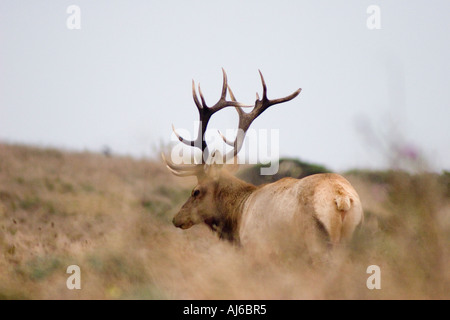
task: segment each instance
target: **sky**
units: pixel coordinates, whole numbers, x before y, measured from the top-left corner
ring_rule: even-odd
[[[268,85],[268,98],[283,97],[302,87],[300,95],[289,103],[273,106],[252,123],[252,130],[277,130],[279,155],[321,164],[337,171],[359,168],[379,169],[390,166],[401,157],[422,160],[430,170],[450,170],[450,37],[449,0],[383,1],[372,0],[242,1],[190,1],[42,0],[38,1],[0,0],[0,142],[27,144],[76,150],[102,151],[107,145],[113,153],[142,157],[155,157],[162,146],[173,142],[172,124],[187,134],[195,135],[195,123],[198,117],[191,90],[192,79],[199,83],[209,106],[219,100],[222,83],[222,67],[227,71],[229,84],[238,100],[246,104],[254,104],[256,92],[262,93],[258,70],[262,72]],[[230,107],[213,116],[208,127],[224,132],[237,127],[237,112]],[[72,4],[79,8],[79,20],[74,20],[73,11],[67,10]],[[367,8],[373,5],[379,9],[377,16]],[[70,28],[78,21],[80,29]]]

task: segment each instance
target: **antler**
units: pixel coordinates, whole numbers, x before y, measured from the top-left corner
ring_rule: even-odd
[[[223,85],[220,99],[212,107],[208,107],[207,105],[199,84],[198,87],[200,97],[200,101],[195,88],[195,83],[192,79],[192,89],[193,99],[198,110],[200,123],[197,136],[194,140],[188,140],[179,135],[176,131],[173,125],[172,126],[173,131],[177,138],[183,143],[189,146],[199,148],[202,152],[202,159],[200,164],[192,165],[177,165],[165,158],[164,154],[162,154],[163,159],[170,171],[176,175],[181,176],[199,175],[205,171],[205,166],[210,156],[210,152],[205,139],[206,130],[210,119],[213,114],[226,107],[234,106],[234,107],[239,108],[254,107],[251,105],[246,105],[238,102],[234,99],[230,101],[226,99],[228,87],[227,76],[225,71],[222,67],[223,77]]]
[[[300,88],[291,94],[285,97],[271,100],[267,98],[267,87],[263,76],[260,70],[258,70],[260,75],[263,89],[263,95],[261,100],[257,92],[255,104],[253,110],[249,113],[245,113],[240,106],[235,106],[239,116],[239,121],[238,130],[234,141],[229,141],[219,130],[219,133],[222,137],[225,143],[233,147],[233,150],[226,154],[224,158],[225,161],[234,158],[239,152],[241,150],[246,133],[252,122],[261,114],[271,106],[289,101],[296,97],[300,93],[302,89]],[[230,96],[232,100],[237,101],[233,93],[229,87]]]
[[[221,96],[218,102],[211,107],[208,107],[206,103],[199,84],[198,89],[200,96],[201,102],[199,101],[195,87],[195,83],[196,82],[192,81],[192,90],[193,98],[198,110],[199,114],[200,121],[199,130],[197,136],[195,140],[189,140],[185,139],[178,134],[173,126],[172,127],[175,134],[180,141],[189,146],[196,147],[201,149],[203,155],[202,159],[202,163],[205,163],[205,159],[209,159],[209,151],[205,139],[205,135],[208,123],[212,115],[222,109],[226,107],[233,106],[237,108],[250,107],[254,107],[251,105],[245,105],[239,102],[234,99],[231,101],[226,100],[227,90],[229,87],[227,81],[227,76],[225,71],[222,67],[223,77],[223,84]]]
[[[254,105],[246,105],[237,101],[232,91],[227,82],[227,76],[225,71],[222,67],[223,77],[223,84],[221,96],[217,103],[208,108],[199,84],[198,88],[200,99],[199,101],[195,87],[195,82],[192,80],[192,88],[193,98],[199,113],[200,122],[198,134],[195,140],[187,140],[180,136],[176,131],[172,124],[172,128],[174,133],[180,141],[189,146],[199,148],[202,152],[202,160],[200,164],[190,165],[179,165],[167,160],[162,153],[163,161],[171,172],[178,176],[190,176],[194,175],[198,176],[204,174],[207,169],[209,161],[210,153],[205,139],[205,135],[208,123],[213,114],[226,107],[234,106],[238,112],[239,118],[239,125],[237,134],[234,141],[229,141],[219,132],[225,142],[234,148],[224,156],[224,162],[229,159],[234,158],[241,150],[246,133],[251,124],[257,117],[271,106],[277,104],[289,101],[296,97],[302,91],[299,89],[287,97],[270,100],[267,97],[267,87],[261,71],[259,71],[263,88],[263,95],[261,100],[258,94]],[[242,108],[253,107],[251,112],[245,113]],[[232,101],[227,100],[226,97],[228,90]],[[215,153],[214,151],[211,156],[214,157]]]

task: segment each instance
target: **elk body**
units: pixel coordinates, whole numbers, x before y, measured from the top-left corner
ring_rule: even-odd
[[[258,95],[254,106],[248,106],[237,102],[227,83],[226,75],[223,70],[223,85],[221,98],[213,107],[207,107],[199,86],[201,103],[198,99],[193,82],[193,96],[199,112],[201,124],[197,138],[193,141],[185,140],[174,131],[179,140],[187,145],[200,148],[203,154],[202,163],[191,165],[178,165],[164,158],[168,169],[178,176],[197,176],[198,185],[193,189],[190,197],[173,219],[173,223],[176,227],[187,229],[196,224],[205,223],[222,238],[244,245],[263,239],[275,228],[280,227],[283,231],[285,226],[296,228],[306,241],[316,241],[323,236],[333,245],[350,240],[355,229],[363,221],[363,211],[357,192],[345,178],[337,174],[329,173],[312,175],[301,179],[287,178],[261,186],[255,186],[235,177],[222,167],[211,163],[214,159],[216,152],[210,152],[204,138],[207,125],[212,114],[226,107],[234,106],[239,113],[239,129],[234,141],[230,142],[224,137],[224,141],[233,147],[232,151],[223,157],[223,161],[237,155],[241,148],[247,130],[254,119],[272,105],[289,101],[298,95],[301,89],[284,98],[268,100],[265,80],[260,72],[264,96],[260,99]],[[254,107],[250,113],[243,112],[243,107]],[[229,91],[231,100],[226,100],[227,91]]]

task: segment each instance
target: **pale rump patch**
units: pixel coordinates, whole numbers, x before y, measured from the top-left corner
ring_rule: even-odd
[[[351,206],[352,200],[349,196],[336,196],[335,201],[337,210],[342,211],[346,211],[350,210]]]
[[[336,243],[349,239],[357,225],[362,221],[362,210],[359,198],[355,190],[345,178],[336,174],[317,174],[300,180],[288,178],[264,186],[253,193],[247,200],[244,206],[239,233],[240,240],[244,243],[259,236],[263,237],[273,225],[285,223],[290,224],[300,221],[298,228],[305,227],[310,216],[318,220],[323,226],[331,242]]]

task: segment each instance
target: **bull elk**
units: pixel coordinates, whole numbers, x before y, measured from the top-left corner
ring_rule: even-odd
[[[208,123],[213,114],[227,107],[235,107],[239,116],[239,128],[235,140],[230,142],[223,136],[224,141],[234,148],[223,158],[235,157],[241,149],[246,133],[251,124],[257,117],[271,106],[293,100],[302,90],[300,89],[285,97],[271,100],[267,98],[267,86],[260,71],[263,92],[261,99],[258,95],[253,106],[245,105],[237,101],[228,85],[225,71],[223,70],[223,86],[219,102],[208,108],[199,86],[200,101],[197,95],[194,80],[192,84],[193,98],[198,110],[200,118],[199,132],[195,140],[186,140],[173,130],[178,139],[184,144],[201,149],[203,157],[200,164],[176,164],[162,155],[168,169],[174,174],[181,177],[195,176],[198,182],[187,201],[173,219],[173,223],[177,228],[186,229],[203,222],[222,238],[244,245],[254,239],[257,234],[263,237],[278,223],[284,223],[299,229],[301,233],[320,233],[328,239],[327,243],[336,244],[350,240],[355,229],[363,220],[363,212],[358,194],[349,182],[342,176],[334,173],[315,174],[302,179],[284,178],[276,182],[260,186],[255,186],[237,178],[222,167],[210,162],[217,155],[210,151],[204,138]],[[248,113],[242,110],[246,107],[254,108]],[[231,99],[227,101],[227,91]]]

